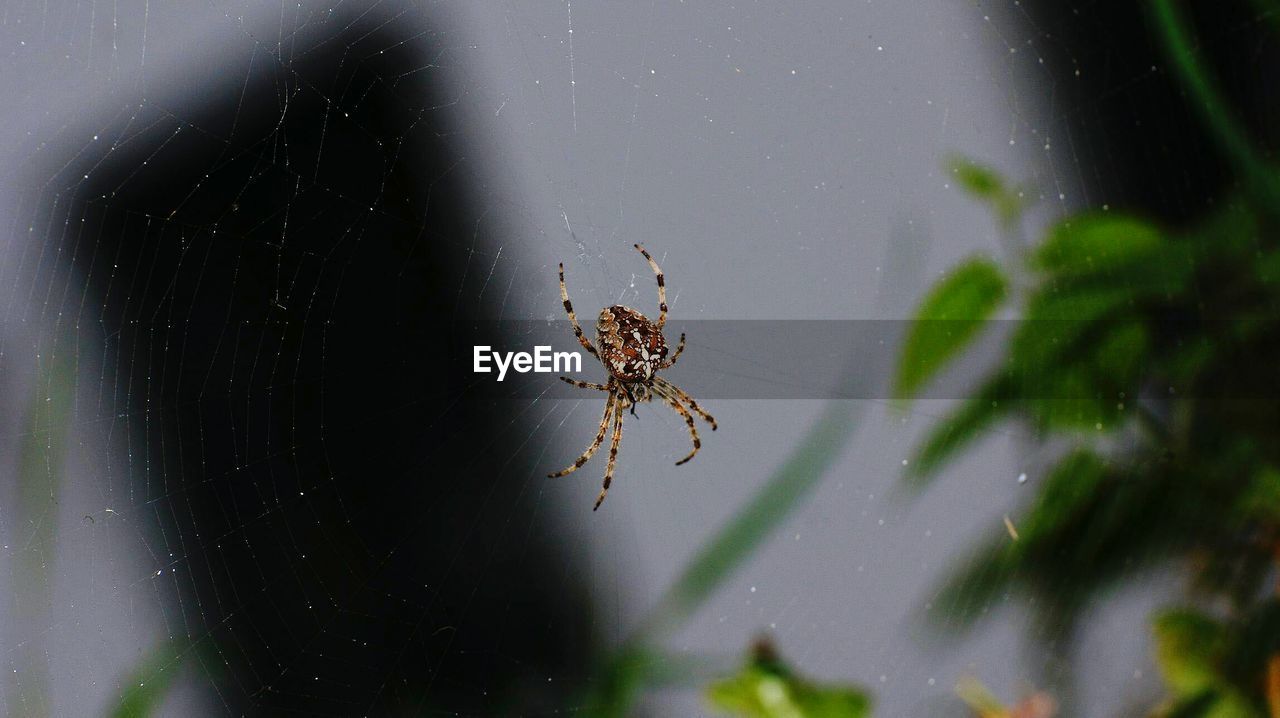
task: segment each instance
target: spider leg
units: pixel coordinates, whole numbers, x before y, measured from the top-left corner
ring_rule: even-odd
[[[620,383],[623,391],[626,395],[629,404],[629,409],[632,416],[637,416],[635,410],[637,402],[628,385],[624,383]],[[623,409],[627,409],[628,407],[622,407]]]
[[[664,389],[660,388],[656,388],[656,393],[672,408],[683,417],[688,427],[693,447],[692,451],[684,458],[676,462],[677,466],[684,464],[693,458],[700,449],[700,439],[696,429],[693,417],[687,409],[673,396]]]
[[[560,379],[565,382],[580,388],[587,389],[591,389],[603,391],[609,391],[608,387],[604,385],[574,380],[567,377],[561,376]]]
[[[602,489],[593,507],[593,511],[597,510],[603,501],[610,487],[615,466],[617,453],[621,439],[625,412],[619,410],[615,415],[615,419],[609,458],[603,482]]]
[[[657,283],[660,314],[656,323],[656,327],[660,328],[664,326],[668,309],[666,301],[665,284],[664,275],[657,264],[646,250],[639,244],[634,244],[635,248],[645,257],[655,274]]]
[[[668,368],[674,364],[685,348],[685,334],[681,333],[677,347],[673,355],[668,359],[657,366],[655,370],[660,370]]]
[[[597,434],[590,446],[568,467],[560,471],[548,475],[548,478],[558,478],[569,474],[581,467],[592,457],[602,443],[615,407],[615,396],[611,393],[606,402],[605,408]]]
[[[570,320],[576,337],[585,349],[598,358],[600,357],[596,349],[585,337],[577,319],[567,292],[565,282],[563,264],[559,264],[559,286],[563,304]]]
[[[696,401],[686,392],[660,377],[654,376],[655,385],[669,392],[673,396],[686,404],[703,419],[711,425],[713,432],[718,428],[715,419],[698,405]]]

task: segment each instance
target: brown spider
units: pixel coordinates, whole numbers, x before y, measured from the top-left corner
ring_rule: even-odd
[[[689,394],[658,376],[656,372],[673,365],[686,344],[683,332],[674,354],[667,360],[667,345],[662,333],[667,311],[664,275],[648,252],[636,243],[635,248],[642,253],[656,275],[660,313],[656,322],[651,322],[637,310],[617,304],[602,310],[597,321],[597,348],[584,336],[569,299],[565,283],[563,263],[559,268],[560,293],[577,339],[587,351],[600,360],[610,375],[605,385],[578,381],[565,377],[560,379],[575,386],[608,392],[604,413],[596,436],[588,448],[569,467],[548,476],[553,478],[567,475],[584,465],[601,445],[612,418],[613,430],[609,457],[601,491],[592,510],[598,509],[610,486],[622,433],[623,417],[629,408],[634,416],[636,404],[650,401],[655,395],[682,416],[688,427],[693,447],[690,453],[675,464],[681,465],[693,458],[701,446],[693,418],[685,404],[716,430],[717,426],[713,417],[703,410]]]

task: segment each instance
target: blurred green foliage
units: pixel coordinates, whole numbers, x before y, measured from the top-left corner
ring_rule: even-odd
[[[1066,646],[1082,614],[1108,590],[1156,565],[1186,566],[1192,576],[1192,606],[1165,610],[1154,618],[1154,652],[1168,695],[1151,715],[1167,718],[1280,718],[1280,589],[1274,586],[1280,546],[1280,258],[1280,175],[1253,151],[1211,78],[1195,60],[1190,30],[1172,0],[1151,0],[1151,22],[1193,103],[1241,176],[1240,186],[1193,226],[1173,228],[1134,214],[1103,211],[1072,215],[1056,223],[1034,247],[1016,241],[1028,194],[987,167],[956,157],[948,165],[957,186],[988,205],[1005,239],[1003,263],[981,256],[962,262],[925,295],[904,345],[892,386],[903,401],[941,374],[1002,312],[1019,316],[999,360],[975,392],[923,439],[906,477],[918,489],[999,421],[1019,422],[1044,442],[1067,447],[1038,482],[1038,493],[1007,532],[998,529],[942,587],[931,611],[946,627],[969,627],[1014,591],[1031,594],[1044,640]],[[734,675],[709,687],[711,705],[741,718],[860,718],[870,713],[870,699],[857,689],[817,685],[797,677],[764,645]],[[977,716],[1050,716],[1057,711],[1053,697],[1042,691],[1007,709],[976,682],[958,694]],[[722,569],[696,593],[703,598],[728,572]]]
[[[973,337],[1006,297],[1007,283],[998,266],[989,260],[975,258],[957,267],[931,291],[924,301],[918,315],[921,321],[916,322],[906,340],[895,385],[895,395],[904,396],[915,391],[960,351]]]
[[[1009,251],[996,280],[942,281],[916,313],[927,326],[940,323],[936,308],[985,291],[997,283],[1018,288],[1007,297],[1019,320],[999,361],[977,392],[926,436],[906,478],[918,489],[997,421],[1017,421],[1047,443],[1069,447],[1038,481],[1038,493],[1019,517],[1015,541],[993,527],[991,539],[944,585],[932,610],[949,628],[970,626],[1013,590],[1031,594],[1043,637],[1056,644],[1069,637],[1085,609],[1112,587],[1155,565],[1186,567],[1191,577],[1188,605],[1162,611],[1153,619],[1153,648],[1168,695],[1152,715],[1172,717],[1257,718],[1280,716],[1280,602],[1275,584],[1280,546],[1280,257],[1280,174],[1260,157],[1228,110],[1212,77],[1196,59],[1191,32],[1176,2],[1152,0],[1151,20],[1192,103],[1241,177],[1238,187],[1193,226],[1174,228],[1124,213],[1084,213],[1058,222],[1038,245]],[[1003,232],[1012,234],[1020,212],[994,171],[957,159],[951,167],[961,187],[990,207]],[[898,369],[898,389],[917,390],[947,363],[934,362],[925,374],[909,339]],[[970,320],[951,336],[970,342],[979,334]],[[1000,308],[984,306],[960,319],[982,319]],[[945,348],[947,362],[961,355],[958,340]]]
[[[1030,594],[1041,623],[1038,634],[1053,642],[1069,637],[1083,611],[1110,588],[1154,565],[1188,566],[1193,577],[1192,599],[1217,611],[1182,609],[1161,614],[1155,621],[1155,645],[1170,697],[1159,716],[1268,716],[1265,675],[1271,658],[1280,652],[1280,613],[1271,586],[1280,538],[1280,255],[1275,216],[1247,191],[1218,202],[1217,209],[1190,228],[1168,228],[1126,213],[1085,213],[1057,222],[1041,242],[1011,254],[1001,266],[984,259],[972,260],[940,282],[917,311],[918,324],[903,349],[896,386],[918,390],[956,358],[1001,306],[973,301],[972,296],[994,297],[991,287],[1017,287],[1001,297],[1018,316],[1001,357],[977,391],[926,435],[906,476],[917,489],[998,421],[1018,422],[1043,441],[1069,447],[1038,481],[1038,493],[1017,519],[1018,540],[993,527],[991,539],[942,587],[932,611],[949,628],[970,626],[1013,590]],[[921,361],[918,337],[927,332],[952,341],[922,340],[946,361]],[[977,198],[990,202],[992,181],[962,184]],[[961,175],[986,178],[992,171],[971,166]],[[1001,205],[992,204],[998,222],[1009,222]],[[964,307],[964,313],[941,314],[938,307]],[[946,332],[947,319],[958,321],[956,331]]]
[[[1026,205],[1025,192],[1021,189],[1009,186],[1003,177],[991,169],[957,156],[948,161],[948,169],[960,188],[989,204],[1004,230],[1011,229],[1018,221]]]
[[[812,682],[798,676],[781,661],[770,643],[763,640],[757,643],[750,658],[735,675],[712,684],[707,691],[708,702],[717,710],[741,718],[862,718],[870,715],[871,701],[867,694],[857,689],[839,685],[826,685]]]
[[[176,641],[164,641],[143,656],[124,679],[123,688],[119,702],[110,714],[112,718],[143,718],[154,714],[164,702],[182,665],[182,644]]]
[[[984,685],[972,677],[959,680],[955,690],[957,696],[968,708],[976,718],[1053,718],[1057,713],[1057,705],[1051,696],[1042,692],[1032,692],[1015,705],[1007,706],[1001,701]]]
[[[1277,715],[1280,696],[1280,658],[1280,600],[1269,598],[1228,620],[1216,620],[1197,610],[1182,608],[1164,611],[1155,618],[1153,624],[1157,663],[1172,697],[1156,714],[1162,716],[1212,716],[1216,718],[1260,718]]]
[[[19,447],[16,500],[11,509],[21,520],[22,547],[14,552],[13,581],[5,587],[15,623],[25,627],[48,624],[52,605],[59,524],[58,517],[74,398],[74,361],[70,353],[55,349],[38,365],[34,390],[25,409],[25,427]],[[23,669],[6,672],[6,688],[14,714],[37,717],[52,714],[51,675],[48,644],[38,633],[12,647],[14,665],[20,665]]]
[[[1026,594],[1040,624],[1035,634],[1056,647],[1068,646],[1081,616],[1111,590],[1156,566],[1186,567],[1192,579],[1187,605],[1156,616],[1153,647],[1168,694],[1153,716],[1280,717],[1280,621],[1274,584],[1280,545],[1280,185],[1280,174],[1252,150],[1209,75],[1196,62],[1190,30],[1172,0],[1152,0],[1148,7],[1153,26],[1193,104],[1242,179],[1196,223],[1175,228],[1129,212],[1091,211],[1062,218],[1036,243],[1025,245],[1019,235],[1028,193],[985,166],[956,157],[948,165],[957,186],[988,205],[1005,241],[1003,261],[977,256],[958,265],[925,295],[903,347],[893,386],[903,402],[929,385],[1003,315],[1015,316],[1000,356],[971,396],[926,434],[905,477],[915,489],[924,489],[943,467],[1000,422],[1014,422],[1061,452],[1035,483],[1038,492],[1007,529],[996,529],[938,592],[930,613],[949,629],[969,627],[1011,595]],[[855,718],[869,713],[869,702],[861,691],[808,684],[772,657],[756,654],[737,674],[710,687],[712,705],[742,717]],[[658,621],[668,633],[745,558],[722,533],[707,555],[727,557],[667,619]],[[962,697],[978,715],[1052,715],[1055,701],[1048,693],[1036,693],[1010,709],[972,691]],[[602,685],[628,685],[615,695],[633,696],[645,679],[640,672],[618,669]],[[782,516],[754,517],[743,514],[753,547]],[[623,651],[614,666],[644,665],[642,651]],[[628,698],[612,702],[607,715],[623,715]]]
[[[605,661],[586,699],[590,715],[606,718],[626,716],[644,688],[678,681],[681,676],[696,676],[702,667],[663,652],[660,644],[679,628],[786,519],[834,464],[858,424],[856,409],[846,402],[832,402],[809,430],[801,443],[770,475],[753,497],[701,548],[631,637]]]

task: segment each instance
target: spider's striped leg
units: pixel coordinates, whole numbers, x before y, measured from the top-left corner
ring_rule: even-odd
[[[636,398],[630,392],[626,385],[620,382],[615,382],[616,389],[615,390],[618,402],[617,406],[619,411],[633,410],[637,404]]]
[[[577,319],[567,292],[564,274],[563,264],[559,263],[559,286],[564,308],[567,313],[570,320],[576,337],[583,347],[598,359],[599,355],[596,349],[585,337]]]
[[[638,404],[637,398],[628,383],[618,382],[621,394],[619,401],[619,410],[624,411],[629,410],[632,416],[637,416],[635,411]],[[625,403],[621,398],[621,396],[625,396]]]
[[[666,301],[665,284],[664,275],[655,261],[647,251],[640,244],[634,244],[635,248],[641,252],[648,262],[655,274],[657,283],[660,314],[655,325],[659,328],[664,326],[668,309]]]
[[[674,397],[688,405],[697,414],[711,425],[713,432],[718,428],[715,419],[698,405],[696,401],[686,392],[660,377],[655,376],[654,381],[656,385],[670,392]]]
[[[683,417],[688,427],[693,447],[692,451],[684,458],[676,462],[677,466],[684,464],[693,458],[700,449],[700,439],[696,429],[693,417],[687,409],[673,396],[664,389],[660,388],[655,388],[655,393],[662,397],[666,403]]]
[[[601,491],[592,510],[597,510],[603,501],[610,487],[615,466],[617,453],[621,439],[625,412],[620,408],[615,414],[615,420],[609,457]]]
[[[560,471],[548,475],[548,478],[558,478],[571,473],[586,463],[594,454],[602,443],[615,405],[615,396],[611,393],[606,402],[605,408],[597,434],[590,446],[568,467]]]
[[[675,364],[676,361],[683,351],[685,347],[685,334],[681,333],[677,347],[674,353],[671,357],[657,366],[656,370],[666,369]]]
[[[588,389],[593,389],[603,391],[609,391],[608,387],[604,385],[575,380],[562,376],[558,378],[563,381],[579,388]]]

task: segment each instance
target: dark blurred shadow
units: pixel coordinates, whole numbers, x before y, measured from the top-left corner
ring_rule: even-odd
[[[1027,35],[1036,37],[1035,51],[1046,58],[1043,66],[1053,73],[1051,85],[1033,88],[1050,106],[1073,152],[1075,165],[1085,169],[1089,205],[1140,210],[1176,222],[1203,214],[1210,200],[1221,197],[1233,174],[1192,105],[1150,22],[1148,3],[1138,1],[1071,3],[1039,0],[1025,4]],[[1280,17],[1268,16],[1251,0],[1215,3],[1183,3],[1197,35],[1199,58],[1222,88],[1231,106],[1228,111],[1243,122],[1258,146],[1276,146],[1280,95],[1269,71],[1280,63]]]
[[[148,472],[135,477],[132,507],[147,507],[159,524],[151,545],[174,554],[181,605],[167,625],[194,641],[197,678],[208,681],[229,713],[275,715],[502,715],[559,708],[584,672],[589,616],[582,586],[552,549],[554,534],[527,483],[542,477],[499,431],[512,431],[511,403],[467,401],[465,376],[450,353],[470,350],[466,321],[431,322],[438,332],[402,331],[420,322],[486,311],[485,302],[459,293],[459,278],[474,246],[486,246],[473,173],[463,172],[450,101],[430,71],[404,74],[427,65],[433,38],[372,13],[284,65],[268,45],[236,60],[245,80],[217,90],[218,77],[185,79],[192,95],[142,101],[134,115],[90,120],[103,141],[52,162],[55,186],[73,187],[46,212],[84,218],[72,255],[86,286],[85,338],[106,336],[98,408],[102,417],[128,417],[129,429],[114,435]]]

